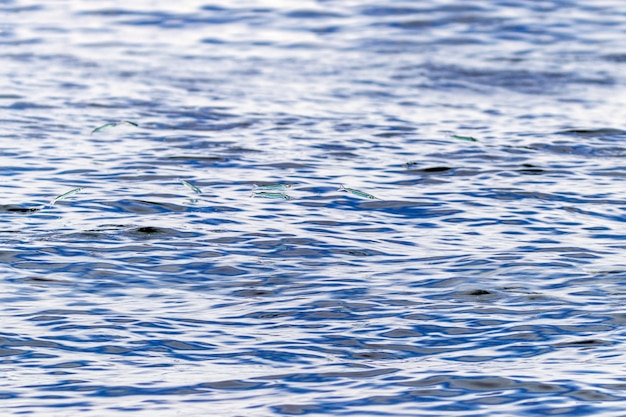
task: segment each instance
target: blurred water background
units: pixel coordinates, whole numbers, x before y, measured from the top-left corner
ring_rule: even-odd
[[[271,416],[275,415],[368,416],[624,415],[626,407],[626,186],[626,4],[618,0],[429,0],[425,1],[321,0],[50,1],[0,0],[0,241],[0,408],[4,416]],[[52,200],[80,187],[72,196]],[[269,184],[291,187],[264,190]]]

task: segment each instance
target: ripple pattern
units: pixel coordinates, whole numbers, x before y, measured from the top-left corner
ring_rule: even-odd
[[[480,1],[376,2],[369,0],[288,2],[263,0],[228,2],[103,1],[95,2],[0,0],[0,189],[0,309],[3,319],[0,339],[2,415],[122,416],[207,416],[378,416],[623,415],[626,277],[624,223],[625,91],[623,32],[626,7],[619,1]]]

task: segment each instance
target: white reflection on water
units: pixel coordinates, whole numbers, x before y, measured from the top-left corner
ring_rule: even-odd
[[[0,9],[8,17],[0,27],[1,190],[3,330],[0,345],[5,370],[2,391],[5,410],[12,414],[27,412],[103,415],[183,412],[187,415],[286,415],[374,415],[621,414],[622,301],[623,145],[623,6],[618,1],[564,6],[559,2],[482,4],[451,1],[373,3],[355,2],[160,2],[5,2]],[[293,184],[287,200],[249,198],[253,184]],[[381,197],[382,201],[361,200],[337,191],[341,183]],[[139,124],[90,133],[100,125],[123,120]],[[49,207],[40,207],[77,186],[84,190]],[[179,182],[183,177],[203,192],[194,196]],[[477,142],[461,141],[451,135],[472,136]]]

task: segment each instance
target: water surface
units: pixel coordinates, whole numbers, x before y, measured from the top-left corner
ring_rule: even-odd
[[[257,416],[284,415],[348,416],[623,415],[626,301],[624,158],[626,154],[625,6],[620,1],[386,1],[150,1],[48,2],[0,0],[0,185],[4,197],[0,205],[1,276],[0,393],[4,415],[90,416],[117,415]],[[252,197],[253,185],[290,184],[291,188]],[[372,199],[339,190],[341,185],[376,196]],[[99,126],[128,120],[139,125],[124,124],[93,132]],[[76,188],[84,189],[51,205],[52,199]]]

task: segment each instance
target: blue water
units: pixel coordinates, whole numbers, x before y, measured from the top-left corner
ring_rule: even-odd
[[[208,0],[58,1],[0,0],[0,280],[0,408],[3,416],[448,416],[626,415],[626,187],[626,3],[616,0],[524,0],[332,1]],[[286,184],[288,189],[262,191],[253,185]],[[83,189],[52,204],[54,198],[77,188]],[[376,197],[340,190],[341,185]],[[91,133],[108,122],[121,124]]]

